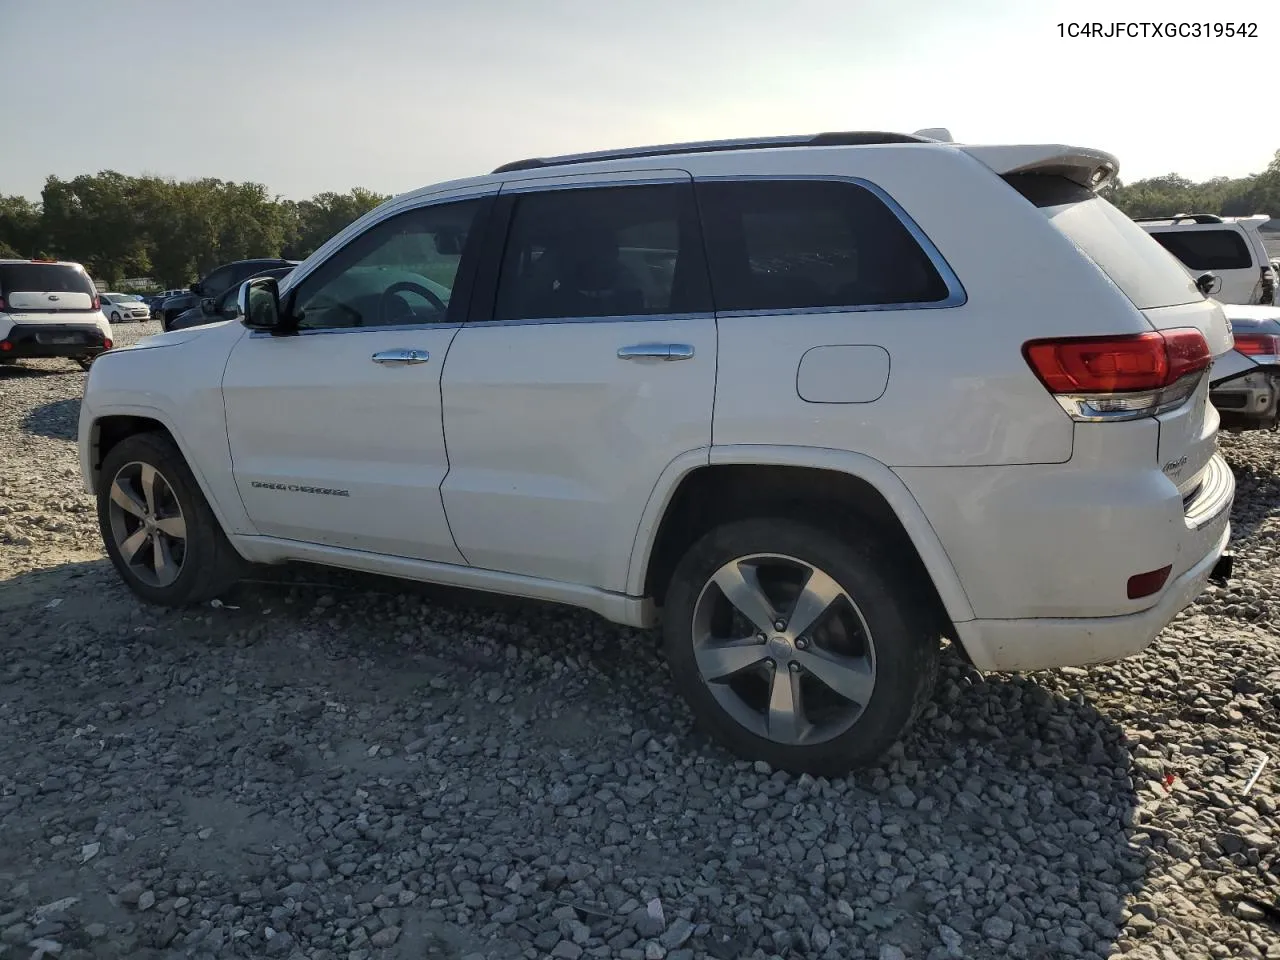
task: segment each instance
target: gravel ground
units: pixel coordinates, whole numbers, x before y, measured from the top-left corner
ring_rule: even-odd
[[[80,491],[73,436],[84,375],[68,362],[42,360],[0,373],[0,957],[561,958],[821,957],[840,958],[1280,957],[1280,927],[1242,896],[1273,903],[1279,890],[1280,608],[1275,601],[1280,541],[1277,435],[1223,438],[1238,479],[1235,585],[1206,593],[1142,656],[1112,666],[1023,677],[982,676],[948,659],[935,700],[901,750],[880,768],[828,783],[733,761],[692,731],[687,710],[673,697],[655,637],[559,608],[491,601],[389,581],[307,570],[262,576],[213,607],[176,613],[140,606],[120,585],[101,552],[90,499]],[[126,325],[116,333],[125,342],[144,330]]]

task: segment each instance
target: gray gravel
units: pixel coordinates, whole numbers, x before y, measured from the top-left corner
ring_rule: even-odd
[[[1206,593],[1145,655],[1109,667],[986,679],[947,659],[937,695],[908,741],[881,768],[836,781],[796,777],[730,759],[696,733],[670,686],[655,638],[561,608],[509,603],[314,570],[269,572],[208,609],[170,613],[135,603],[103,560],[90,500],[80,491],[73,437],[84,376],[70,362],[42,361],[0,370],[0,958],[238,957],[323,958],[874,958],[1280,958],[1280,928],[1241,896],[1280,899],[1276,773],[1280,773],[1279,439],[1274,434],[1223,438],[1238,480],[1236,584]],[[1264,756],[1272,758],[1247,796],[1242,791]],[[124,325],[121,342],[144,331]]]

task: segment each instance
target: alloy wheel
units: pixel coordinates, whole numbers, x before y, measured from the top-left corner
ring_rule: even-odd
[[[164,587],[173,583],[181,572],[186,555],[187,535],[184,514],[169,481],[151,464],[131,461],[120,468],[110,485],[108,517],[114,543],[123,561],[141,582],[154,587]]]
[[[787,555],[757,554],[736,558],[720,567],[705,584],[694,606],[692,629],[693,650],[700,675],[717,702],[737,723],[756,735],[781,744],[800,746],[825,742],[849,730],[866,709],[875,686],[875,647],[867,622],[851,596],[832,577],[814,565]]]

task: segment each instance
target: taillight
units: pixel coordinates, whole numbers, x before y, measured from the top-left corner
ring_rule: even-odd
[[[99,296],[95,294],[92,301],[92,309],[96,311],[101,309],[101,301]]]
[[[0,341],[0,352],[9,352],[13,350],[13,345],[9,340]]]
[[[1235,348],[1239,353],[1253,357],[1280,357],[1280,335],[1244,333],[1235,335]]]
[[[1260,304],[1267,305],[1274,304],[1276,295],[1276,275],[1270,267],[1266,266],[1261,268],[1261,287]]]
[[[1025,343],[1023,355],[1037,376],[1073,419],[1081,421],[1125,420],[1155,415],[1180,405],[1193,394],[1212,359],[1204,336],[1193,328],[1119,336],[1046,339]]]
[[[0,297],[0,311],[3,311],[7,309],[5,301],[3,297]]]
[[[113,345],[113,341],[109,338],[104,338],[104,349],[108,350],[112,349]]]

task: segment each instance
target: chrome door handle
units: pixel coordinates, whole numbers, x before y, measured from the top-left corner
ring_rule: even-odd
[[[411,349],[393,349],[374,353],[371,358],[373,362],[386,365],[405,365],[425,363],[429,360],[429,354],[427,350]]]
[[[656,359],[667,361],[674,361],[692,358],[695,352],[694,347],[688,344],[668,343],[648,343],[625,346],[619,349],[617,353],[618,358],[627,360]]]

